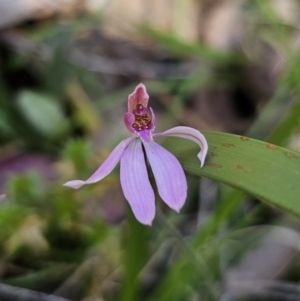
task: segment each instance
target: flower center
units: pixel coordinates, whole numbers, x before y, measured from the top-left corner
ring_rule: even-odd
[[[142,131],[146,129],[150,129],[151,127],[151,114],[149,110],[142,105],[141,104],[137,104],[135,107],[133,112],[135,117],[135,120],[132,126],[136,131]]]

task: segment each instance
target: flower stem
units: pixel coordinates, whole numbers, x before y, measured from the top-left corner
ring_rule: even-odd
[[[175,238],[183,252],[185,252],[195,268],[196,268],[197,278],[197,284],[199,284],[201,280],[206,289],[208,300],[213,300],[218,301],[218,294],[215,287],[212,283],[213,279],[213,276],[209,268],[203,258],[196,254],[192,247],[187,243],[178,230],[174,225],[170,223],[161,210],[160,206],[157,206],[157,217],[159,221],[163,227],[165,229]],[[200,299],[203,300],[205,299]]]

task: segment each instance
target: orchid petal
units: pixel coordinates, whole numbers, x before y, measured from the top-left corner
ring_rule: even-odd
[[[148,104],[149,95],[147,93],[146,88],[144,84],[140,83],[135,89],[133,93],[129,94],[128,99],[128,110],[129,112],[133,112],[134,109],[137,104],[142,104],[143,106],[143,107],[147,108]]]
[[[155,129],[155,125],[156,119],[153,109],[150,107],[149,108],[151,115],[151,130],[153,131]]]
[[[126,148],[134,138],[135,137],[130,137],[120,142],[114,149],[107,158],[91,177],[84,181],[82,180],[76,180],[70,181],[62,185],[77,189],[86,184],[89,184],[97,182],[101,180],[109,174],[113,170],[120,160]]]
[[[147,143],[153,140],[152,137],[152,130],[144,130],[137,132],[137,133],[142,141]]]
[[[125,197],[129,203],[136,218],[140,222],[147,225],[151,225],[155,215],[155,196],[149,180],[143,152],[142,148],[141,139],[135,139],[128,146],[124,152],[121,161],[120,174],[121,184]]]
[[[159,194],[164,202],[171,208],[178,212],[181,208],[186,200],[187,192],[187,183],[185,175],[183,170],[179,162],[175,156],[158,144],[153,141],[148,144],[144,143],[145,150],[154,175]]]
[[[135,131],[132,126],[135,120],[134,114],[130,112],[126,112],[128,113],[125,113],[123,118],[124,122],[125,125],[128,130],[132,133],[136,132]]]
[[[152,135],[156,137],[161,136],[174,136],[189,139],[195,142],[200,146],[201,150],[197,155],[201,163],[201,167],[203,167],[206,155],[207,155],[208,149],[208,145],[206,139],[203,134],[202,134],[197,130],[189,127],[181,126],[177,126],[179,127],[175,127],[163,132]]]

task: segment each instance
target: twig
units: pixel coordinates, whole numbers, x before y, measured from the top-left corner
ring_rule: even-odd
[[[123,58],[110,58],[77,49],[74,47],[70,51],[69,59],[72,64],[83,67],[91,71],[115,75],[132,75],[139,76],[150,79],[161,78],[186,78],[195,68],[195,62],[171,63],[166,64],[149,61]],[[12,30],[8,30],[0,34],[0,40],[1,40],[12,49],[24,55],[30,55],[41,60],[47,61],[51,59],[53,53],[51,48],[45,44],[40,42],[35,42],[28,38]]]
[[[240,281],[237,285],[238,290],[227,290],[226,294],[234,298],[255,298],[271,300],[290,301],[300,301],[300,286],[294,283],[282,281],[272,280],[258,280],[256,281],[246,280],[244,281]]]
[[[68,299],[66,299],[58,296],[45,294],[40,292],[34,291],[28,289],[16,287],[9,285],[1,283],[0,284],[0,299],[3,300],[8,300],[29,301],[71,301]]]

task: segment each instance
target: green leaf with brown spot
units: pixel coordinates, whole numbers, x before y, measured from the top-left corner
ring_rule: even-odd
[[[205,177],[223,183],[254,196],[270,205],[272,205],[294,214],[300,216],[300,153],[265,142],[256,140],[241,136],[216,132],[203,132],[208,141],[209,151],[204,167],[201,170],[198,158],[196,156],[197,152],[199,151],[195,145],[179,138],[171,138],[166,141],[165,146],[179,158],[186,172]]]

